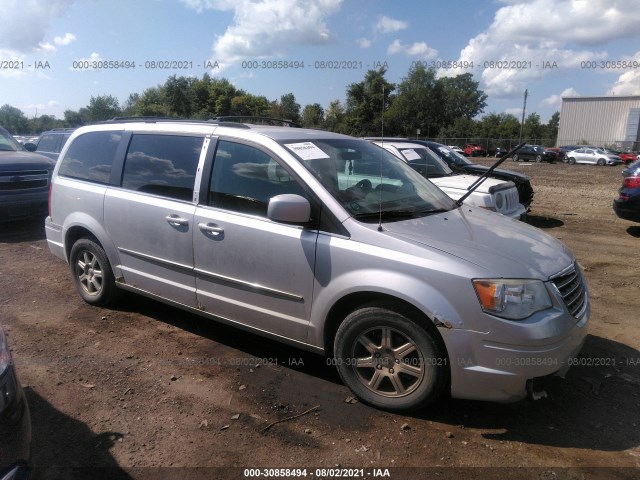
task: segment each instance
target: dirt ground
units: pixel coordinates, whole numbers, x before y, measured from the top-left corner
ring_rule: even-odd
[[[572,166],[564,164],[525,164],[508,161],[504,166],[530,174],[536,194],[528,222],[567,243],[583,266],[591,289],[592,311],[589,335],[580,362],[565,378],[551,381],[547,399],[506,404],[447,400],[414,415],[389,414],[350,400],[350,394],[326,359],[221,325],[141,297],[129,296],[115,309],[100,309],[85,304],[74,290],[67,266],[48,251],[41,221],[0,226],[0,321],[6,328],[15,363],[30,404],[33,425],[32,456],[36,479],[97,478],[153,479],[160,478],[252,479],[258,473],[244,468],[307,468],[285,478],[390,478],[394,480],[421,478],[534,478],[539,479],[640,478],[640,226],[617,218],[610,205],[621,182],[620,167]],[[283,478],[282,472],[262,469],[263,478]],[[351,471],[327,470],[335,468],[355,468]],[[288,419],[265,430],[272,422]]]

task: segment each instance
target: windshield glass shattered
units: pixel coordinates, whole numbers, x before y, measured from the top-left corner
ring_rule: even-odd
[[[391,220],[422,216],[437,212],[448,211],[456,207],[455,203],[438,188],[415,171],[408,164],[382,148],[363,140],[355,139],[322,139],[313,141],[285,140],[279,142],[286,148],[320,181],[326,190],[353,216],[363,221],[376,221],[380,216],[385,220]]]

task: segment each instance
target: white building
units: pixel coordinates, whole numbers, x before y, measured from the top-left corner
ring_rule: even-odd
[[[563,97],[560,112],[560,118],[557,146],[581,144],[585,143],[597,146],[609,146],[622,150],[632,149],[636,151],[640,149],[640,95],[636,96],[574,97]]]

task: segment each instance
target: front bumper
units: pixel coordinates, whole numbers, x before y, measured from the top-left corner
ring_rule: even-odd
[[[23,193],[0,194],[0,221],[6,221],[25,218],[41,216],[46,216],[48,212],[48,189],[47,191]]]
[[[588,304],[579,321],[566,313],[549,319],[545,326],[521,325],[520,343],[509,343],[504,335],[497,339],[489,333],[462,330],[450,332],[449,339],[459,353],[450,359],[451,371],[451,395],[455,398],[490,401],[507,403],[525,398],[528,393],[528,383],[536,379],[553,375],[564,376],[580,351],[586,339],[590,308]],[[548,337],[546,333],[553,331],[555,326],[568,323],[572,325],[562,333]],[[512,331],[518,332],[518,324],[513,321]],[[523,341],[530,336],[530,342]]]

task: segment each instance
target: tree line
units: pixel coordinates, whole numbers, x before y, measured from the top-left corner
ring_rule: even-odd
[[[358,136],[417,136],[433,138],[518,138],[521,132],[521,123],[515,115],[490,113],[479,118],[486,106],[487,95],[481,90],[471,73],[437,78],[436,71],[416,61],[398,85],[385,79],[386,69],[368,70],[362,81],[347,85],[345,102],[335,99],[325,108],[317,102],[300,107],[293,93],[286,93],[276,100],[253,94],[236,87],[224,78],[213,78],[206,73],[201,78],[172,75],[164,84],[149,88],[140,93],[132,93],[122,105],[113,95],[92,96],[88,105],[77,110],[65,110],[63,120],[47,115],[27,119],[22,111],[9,105],[0,106],[0,124],[14,134],[35,134],[54,128],[75,127],[120,116],[157,116],[187,118],[204,120],[220,116],[265,116],[290,120],[306,127],[317,128]],[[542,124],[538,114],[532,113],[527,117],[522,128],[523,138],[548,139],[553,142],[557,135],[559,112],[555,112],[548,124]]]

